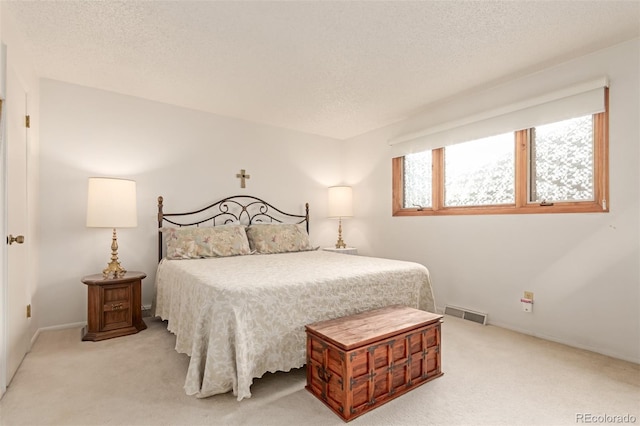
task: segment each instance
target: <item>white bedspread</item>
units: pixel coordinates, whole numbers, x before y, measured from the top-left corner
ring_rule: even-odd
[[[168,323],[168,330],[177,335],[176,350],[191,357],[184,388],[187,394],[206,397],[232,390],[239,400],[249,397],[252,381],[267,372],[286,371],[306,364],[306,324],[394,304],[399,304],[436,312],[427,268],[417,263],[318,251],[189,260],[164,260],[157,267],[155,313]]]

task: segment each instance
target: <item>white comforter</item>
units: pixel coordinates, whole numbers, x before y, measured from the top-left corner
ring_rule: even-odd
[[[184,388],[187,394],[205,397],[232,390],[239,400],[249,397],[252,381],[267,372],[286,371],[306,364],[305,325],[322,320],[339,317],[394,304],[399,304],[435,312],[434,300],[427,268],[417,263],[318,251],[189,260],[162,260],[157,269],[155,314],[168,321],[168,330],[176,335],[176,350],[191,357]]]

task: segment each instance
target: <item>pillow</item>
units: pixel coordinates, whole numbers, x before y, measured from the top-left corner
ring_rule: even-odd
[[[302,224],[252,224],[247,228],[246,232],[251,250],[260,253],[265,254],[302,251],[313,250],[310,244],[308,235],[305,228]]]
[[[166,259],[189,259],[230,256],[251,254],[244,225],[226,225],[217,227],[164,228],[161,229],[165,238],[167,248]]]

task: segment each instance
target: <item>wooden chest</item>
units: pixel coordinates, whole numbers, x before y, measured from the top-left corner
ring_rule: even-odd
[[[306,326],[307,338],[307,382],[306,389],[321,400],[345,421],[349,421],[395,398],[424,383],[442,375],[440,349],[442,316],[403,306],[391,306],[346,317],[320,322]]]

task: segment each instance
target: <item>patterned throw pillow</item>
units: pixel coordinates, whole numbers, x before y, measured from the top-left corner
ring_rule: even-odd
[[[313,250],[310,244],[308,235],[305,228],[302,224],[253,224],[248,227],[246,231],[249,243],[251,249],[258,253],[265,254],[304,251]]]
[[[164,234],[167,249],[166,254],[166,259],[191,259],[215,257],[221,257],[251,254],[244,225],[226,225],[215,227],[167,228],[160,229]]]

